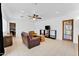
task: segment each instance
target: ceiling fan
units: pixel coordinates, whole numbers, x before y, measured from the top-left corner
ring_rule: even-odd
[[[43,18],[36,14],[38,13],[35,13],[39,10],[35,9],[34,8],[34,12],[32,16],[28,15],[27,17],[31,18],[33,20],[41,19]],[[37,6],[37,3],[35,3],[34,6]],[[21,17],[24,17],[22,14]],[[24,13],[24,11],[21,12]]]
[[[34,16],[27,16],[30,17],[34,20],[41,19],[42,19],[39,15],[35,14],[32,15]]]

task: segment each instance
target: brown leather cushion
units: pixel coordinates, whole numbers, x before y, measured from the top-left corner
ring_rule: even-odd
[[[35,31],[30,31],[29,33],[32,37],[37,36],[37,33],[33,32]]]
[[[33,41],[35,39],[40,39],[40,37],[32,37]]]

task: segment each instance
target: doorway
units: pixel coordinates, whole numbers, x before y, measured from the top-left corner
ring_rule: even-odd
[[[68,19],[70,20],[64,20],[63,23],[63,30],[62,28],[63,32],[63,36],[62,39],[65,40],[73,41],[73,19]]]
[[[15,37],[16,35],[16,23],[9,23],[10,27],[10,34]]]

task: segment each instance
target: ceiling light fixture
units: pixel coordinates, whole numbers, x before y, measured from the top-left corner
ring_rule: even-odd
[[[28,17],[32,19],[33,20],[42,19],[42,17],[41,17],[37,14],[38,10],[36,8],[38,4],[37,3],[33,3],[33,7],[34,7],[33,11],[33,15],[31,16],[28,15]],[[23,9],[21,12],[23,15],[19,16],[22,18],[27,16],[23,16],[25,12],[24,11]]]
[[[35,3],[34,3],[34,12],[33,16],[27,16],[30,17],[34,20],[41,19],[43,19],[38,15],[37,14],[38,11],[35,7],[39,4]]]

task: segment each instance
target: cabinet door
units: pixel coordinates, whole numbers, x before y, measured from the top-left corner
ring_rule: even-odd
[[[66,40],[73,40],[73,20],[67,20],[63,21],[63,37],[64,35],[63,39]]]

